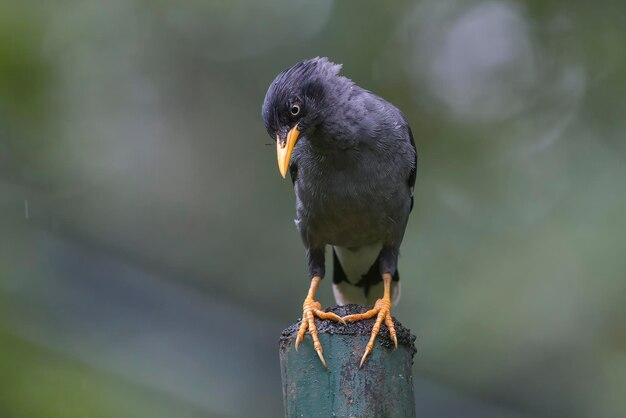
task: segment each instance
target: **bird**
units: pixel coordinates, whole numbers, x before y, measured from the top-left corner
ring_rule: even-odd
[[[314,318],[337,321],[343,324],[377,317],[358,367],[362,367],[384,322],[397,349],[398,342],[390,310],[399,300],[400,289],[397,265],[400,247],[414,201],[414,191],[418,156],[411,128],[404,114],[394,105],[340,74],[342,66],[325,57],[316,57],[301,61],[278,74],[269,86],[262,105],[262,117],[269,136],[275,140],[279,171],[284,179],[289,171],[296,197],[295,223],[305,248],[311,282],[302,306],[302,317],[295,344],[296,351],[308,330],[321,363],[327,367]],[[373,305],[367,312],[340,317],[332,312],[325,312],[314,296],[325,274],[325,253],[328,246],[332,247],[333,267],[333,293],[338,306],[351,303]]]

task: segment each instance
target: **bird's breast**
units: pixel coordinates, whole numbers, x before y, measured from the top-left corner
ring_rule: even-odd
[[[296,212],[296,222],[301,230],[305,228],[310,239],[322,243],[350,247],[354,247],[386,241],[388,235],[392,233],[395,227],[408,213],[409,191],[406,183],[359,167],[336,169],[299,170],[295,188],[297,197]]]
[[[411,146],[399,141],[384,141],[387,147],[380,147],[377,142],[360,141],[352,148],[323,152],[318,152],[309,140],[304,138],[294,149],[297,172],[295,183],[296,201],[296,222],[305,240],[312,244],[328,244],[346,247],[355,247],[377,243],[395,242],[402,235],[410,209],[410,190],[407,181],[412,163],[404,148]]]

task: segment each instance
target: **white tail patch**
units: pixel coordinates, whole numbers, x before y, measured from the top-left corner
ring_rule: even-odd
[[[338,284],[333,283],[333,292],[337,305],[354,304],[372,306],[374,305],[377,299],[382,298],[384,289],[383,283],[382,281],[376,285],[369,288],[369,292],[367,296],[365,294],[365,287],[358,287],[344,281]],[[392,281],[390,291],[390,295],[393,306],[397,305],[401,294],[399,281]]]
[[[353,250],[336,246],[333,247],[348,281],[352,283],[356,283],[361,280],[361,277],[367,273],[372,265],[376,260],[382,248],[382,244],[375,244],[373,245],[366,246]]]
[[[338,305],[354,304],[363,305],[368,305],[368,298],[365,297],[364,288],[355,286],[343,281],[338,284],[333,283],[333,292],[335,300]]]
[[[375,244],[354,249],[350,249],[336,246],[333,247],[343,271],[345,274],[347,281],[343,281],[338,284],[333,283],[333,292],[337,305],[354,304],[373,306],[377,300],[383,296],[384,288],[382,280],[375,285],[370,287],[367,297],[365,294],[365,287],[360,287],[353,285],[360,281],[368,272],[377,259],[382,248],[382,244]],[[398,281],[392,281],[390,291],[390,296],[394,307],[397,303],[400,296],[400,286]]]

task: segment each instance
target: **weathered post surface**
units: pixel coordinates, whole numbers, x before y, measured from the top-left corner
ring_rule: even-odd
[[[344,325],[328,320],[315,319],[328,368],[323,367],[313,347],[312,339],[308,333],[296,352],[295,345],[299,322],[284,330],[280,340],[280,357],[285,413],[286,417],[326,418],[331,417],[386,418],[415,417],[412,372],[413,357],[416,352],[413,335],[394,318],[399,347],[395,350],[386,327],[382,325],[373,349],[363,366],[359,369],[359,363],[370,335],[374,319]],[[365,312],[368,308],[357,305],[346,305],[327,309],[341,316]]]

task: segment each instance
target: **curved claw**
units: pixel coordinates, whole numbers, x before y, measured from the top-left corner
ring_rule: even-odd
[[[316,351],[320,360],[325,368],[327,368],[327,365],[323,356],[322,351],[321,349],[316,349]]]
[[[368,344],[360,362],[359,367],[360,368],[362,367],[369,353],[370,353],[372,349]]]

